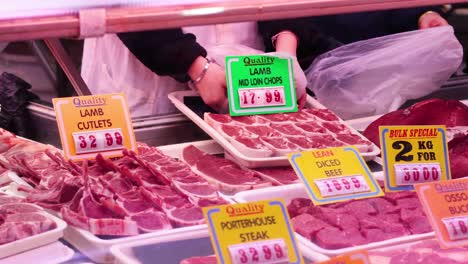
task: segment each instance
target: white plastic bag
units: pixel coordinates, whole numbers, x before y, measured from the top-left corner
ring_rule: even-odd
[[[463,54],[462,47],[455,36],[451,26],[442,27],[413,31],[361,41],[346,45],[321,55],[315,60],[306,72],[309,85],[321,103],[344,119],[350,119],[386,113],[397,109],[406,101],[424,96],[438,89],[458,68],[462,61]]]

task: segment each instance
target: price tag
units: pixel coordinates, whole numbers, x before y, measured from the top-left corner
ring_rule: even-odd
[[[291,164],[299,178],[304,184],[311,199],[315,205],[334,203],[351,199],[359,199],[382,196],[383,192],[373,176],[371,174],[370,170],[357,149],[352,146],[347,147],[322,149],[289,154],[288,157]]]
[[[415,185],[415,187],[424,210],[429,219],[438,239],[439,243],[442,248],[447,248],[468,246],[468,178],[464,178],[454,180],[424,183]]]
[[[210,231],[211,239],[214,248],[218,259],[218,263],[225,264],[275,263],[304,263],[294,236],[294,231],[290,222],[287,210],[282,199],[276,199],[274,200],[217,206],[203,208],[204,215]]]
[[[233,264],[237,264],[270,263],[289,263],[287,251],[287,246],[283,239],[277,239],[273,240],[269,240],[265,241],[242,244],[232,245],[228,247],[231,259]]]
[[[447,230],[449,235],[449,239],[453,241],[455,240],[459,240],[468,239],[468,214],[467,216],[461,217],[446,218],[442,219],[443,224],[444,223],[445,227]]]
[[[380,126],[380,138],[385,176],[385,186],[388,191],[395,191],[414,190],[414,184],[435,181],[441,181],[450,179],[450,170],[446,137],[446,131],[444,126]]]
[[[354,176],[339,177],[335,177],[328,179],[315,180],[315,185],[319,188],[320,192],[323,197],[328,197],[360,193],[365,192],[369,192],[370,188],[365,179],[362,175],[352,175]]]
[[[368,256],[368,252],[364,250],[362,251],[358,251],[344,255],[334,257],[327,261],[320,262],[320,264],[369,264],[371,263]]]
[[[251,56],[228,56],[226,60],[228,95],[229,108],[232,116],[294,112],[298,110],[293,72],[292,58],[281,58],[265,55],[253,55]]]
[[[75,144],[76,153],[79,154],[94,152],[109,151],[109,150],[124,149],[122,129],[118,128],[117,129],[101,130],[94,131],[88,132],[77,132],[72,134]]]
[[[107,157],[115,157],[123,155],[121,149],[137,150],[135,138],[126,100],[124,94],[110,94],[108,95],[99,95],[63,98],[54,98],[53,101],[58,126],[65,158],[73,160],[90,159],[94,158],[98,152]]]
[[[244,89],[238,89],[240,101],[240,108],[246,108],[264,106],[284,105],[285,101],[284,88],[282,87],[273,87],[269,88]]]

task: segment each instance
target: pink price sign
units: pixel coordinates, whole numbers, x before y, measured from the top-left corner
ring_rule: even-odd
[[[99,152],[113,150],[124,149],[124,144],[122,130],[119,128],[115,129],[101,130],[82,132],[76,132],[72,134],[74,141],[77,154],[82,154],[86,153]]]
[[[268,87],[266,88],[244,89],[238,89],[240,101],[240,107],[243,108],[256,107],[285,105],[285,96],[283,87]]]

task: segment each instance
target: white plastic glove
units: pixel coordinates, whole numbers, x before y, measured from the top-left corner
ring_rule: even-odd
[[[265,53],[264,55],[271,56],[273,56],[281,58],[292,58],[293,66],[293,72],[296,89],[296,94],[298,102],[299,108],[299,109],[303,108],[306,102],[307,96],[306,90],[307,84],[307,79],[296,57],[289,54],[290,53],[282,52],[273,52],[269,53]]]

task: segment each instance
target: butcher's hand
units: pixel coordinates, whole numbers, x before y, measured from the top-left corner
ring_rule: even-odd
[[[227,112],[228,108],[226,81],[226,77],[225,72],[219,65],[214,62],[211,62],[206,72],[198,82],[194,84],[196,89],[202,98],[205,104],[211,107],[215,110],[221,113]],[[207,60],[202,57],[198,57],[192,64],[190,68],[188,73],[192,80],[195,80],[200,77],[207,62]]]
[[[449,25],[448,23],[442,16],[435,12],[430,11],[425,13],[419,18],[419,28],[421,29],[425,29]]]
[[[296,89],[296,94],[298,101],[299,109],[303,108],[305,104],[307,96],[306,90],[307,84],[307,79],[302,69],[299,64],[296,56],[296,52],[298,44],[298,38],[293,32],[285,30],[276,35],[272,41],[276,49],[276,52],[267,54],[283,58],[292,58],[293,64],[293,71]]]

